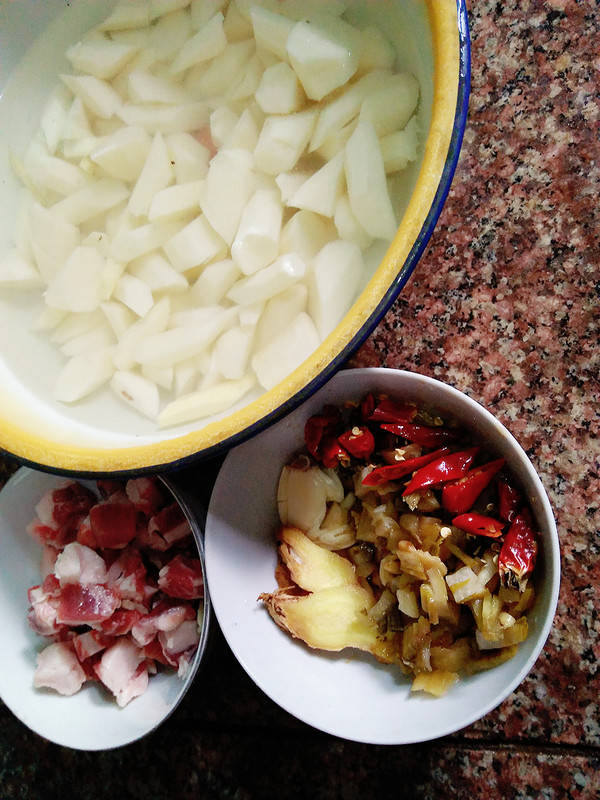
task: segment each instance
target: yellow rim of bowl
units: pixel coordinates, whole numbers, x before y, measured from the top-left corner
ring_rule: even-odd
[[[431,25],[434,62],[434,83],[432,117],[423,160],[415,188],[396,235],[379,267],[350,311],[332,333],[314,353],[281,384],[268,391],[240,410],[221,420],[210,423],[198,430],[173,438],[146,444],[120,448],[79,446],[54,440],[5,418],[10,412],[6,405],[3,411],[5,417],[0,422],[1,446],[18,458],[57,471],[102,473],[150,470],[174,464],[203,451],[210,451],[261,421],[305,389],[349,344],[372,314],[398,274],[398,266],[405,263],[425,222],[439,185],[449,151],[456,111],[460,72],[460,49],[456,0],[426,0]]]

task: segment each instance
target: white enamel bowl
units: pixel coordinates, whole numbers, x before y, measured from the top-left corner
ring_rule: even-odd
[[[402,289],[428,242],[448,193],[463,137],[469,94],[469,42],[465,0],[403,0],[393,3],[351,3],[362,13],[375,14],[392,39],[402,37],[401,58],[419,80],[421,90],[418,113],[424,141],[418,158],[406,173],[405,189],[397,202],[398,232],[387,252],[373,264],[373,271],[348,313],[310,358],[268,392],[251,394],[226,413],[159,431],[153,421],[144,419],[105,389],[85,400],[65,407],[51,397],[61,358],[47,338],[30,331],[41,310],[43,301],[14,291],[0,300],[0,446],[26,463],[52,471],[84,474],[149,472],[221,453],[268,426],[303,401],[331,375],[368,336]],[[0,206],[0,257],[11,248],[16,219],[18,184],[11,170],[10,153],[22,156],[38,127],[45,101],[68,65],[63,53],[108,12],[114,0],[98,3],[74,0],[67,4],[60,0],[22,0],[0,4]]]
[[[560,561],[557,531],[548,498],[532,464],[511,434],[483,407],[450,386],[423,376],[402,371],[375,368],[342,371],[287,418],[230,452],[217,479],[209,507],[206,531],[207,574],[216,616],[229,645],[248,674],[269,697],[299,719],[327,733],[353,741],[377,744],[406,744],[430,740],[453,733],[478,720],[505,700],[521,683],[535,663],[548,637],[556,607],[560,578]],[[367,391],[383,391],[399,398],[432,404],[486,441],[499,455],[504,456],[531,503],[540,536],[540,555],[537,568],[535,607],[528,613],[529,634],[512,659],[493,669],[461,680],[441,699],[410,693],[410,679],[393,666],[380,665],[372,658],[347,651],[336,654],[317,653],[294,640],[277,627],[258,597],[277,588],[274,571],[277,560],[275,534],[277,524],[276,489],[281,466],[303,445],[303,429],[306,419],[327,404],[360,399]]]
[[[0,673],[0,697],[13,714],[35,733],[54,743],[77,750],[94,751],[113,749],[136,741],[153,731],[171,714],[182,700],[198,672],[208,644],[212,617],[210,598],[205,596],[200,643],[185,679],[180,679],[174,671],[162,671],[151,677],[147,691],[122,709],[95,684],[86,683],[78,693],[68,697],[33,688],[33,676],[36,664],[36,656],[46,642],[29,627],[27,619],[28,605],[27,592],[30,587],[39,584],[41,546],[26,533],[26,527],[35,515],[34,507],[45,492],[63,485],[66,479],[24,467],[17,471],[0,492],[0,560],[2,564],[2,578],[0,582],[0,616],[3,621],[3,667]],[[202,510],[170,480],[164,481],[182,507],[191,525],[201,558],[204,563],[202,519]]]

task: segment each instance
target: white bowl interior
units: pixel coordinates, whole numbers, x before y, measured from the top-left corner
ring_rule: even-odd
[[[107,388],[76,404],[66,406],[53,400],[51,394],[62,359],[56,348],[44,336],[30,331],[43,306],[43,300],[34,293],[12,290],[0,293],[0,338],[3,342],[0,357],[0,395],[5,409],[11,408],[10,416],[26,429],[57,440],[69,447],[87,446],[105,451],[111,447],[138,448],[185,435],[242,408],[261,395],[260,389],[238,403],[229,411],[202,420],[159,431],[154,422],[143,418],[123,403]],[[64,55],[66,48],[108,14],[115,0],[98,3],[81,0],[73,0],[65,7],[63,0],[21,0],[0,5],[0,44],[2,55],[0,66],[0,200],[3,211],[0,221],[0,257],[11,248],[19,195],[19,184],[11,169],[10,152],[21,156],[37,130],[44,105],[61,72],[70,70]],[[362,3],[352,0],[357,16],[371,15],[383,24],[388,34],[407,42],[400,56],[418,78],[421,84],[420,123],[423,131],[429,130],[433,92],[433,53],[425,0],[407,0],[394,4],[394,15],[389,15],[390,3]],[[420,164],[419,159],[404,175],[403,188],[396,199],[401,216],[416,183]],[[377,267],[384,252],[377,252],[372,267]]]
[[[359,369],[340,372],[314,396],[281,422],[230,452],[217,479],[209,508],[206,531],[207,574],[215,613],[226,638],[240,663],[261,689],[284,709],[320,730],[349,740],[378,744],[404,744],[430,740],[461,729],[491,711],[513,691],[532,668],[549,634],[557,602],[560,571],[558,541],[553,515],[543,487],[528,458],[509,432],[486,410],[451,387],[423,376],[389,369]],[[532,503],[541,537],[541,554],[537,569],[535,608],[528,614],[529,634],[513,659],[492,670],[461,680],[442,699],[410,693],[410,680],[393,667],[376,663],[372,658],[347,651],[337,654],[316,653],[278,629],[257,596],[276,589],[274,574],[277,559],[274,535],[278,520],[276,510],[276,487],[282,465],[303,445],[304,421],[326,404],[361,398],[368,390],[384,390],[396,396],[433,404],[475,431],[507,459]]]
[[[46,491],[64,485],[67,479],[21,468],[7,483],[0,493],[0,557],[3,567],[0,585],[0,617],[3,621],[3,668],[0,672],[0,696],[12,713],[34,732],[54,743],[75,749],[91,751],[104,750],[122,746],[142,738],[162,723],[179,704],[194,678],[205,650],[209,631],[210,603],[205,603],[204,624],[199,647],[185,679],[179,679],[174,671],[162,671],[151,677],[147,691],[122,708],[97,685],[88,683],[75,695],[65,697],[48,690],[34,689],[33,684],[36,656],[46,642],[28,626],[27,615],[28,606],[27,589],[40,583],[39,564],[42,547],[26,533],[26,527],[35,515],[34,507]],[[185,512],[194,529],[197,523]]]

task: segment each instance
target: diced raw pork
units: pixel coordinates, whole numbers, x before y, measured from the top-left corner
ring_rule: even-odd
[[[183,539],[191,534],[191,529],[188,521],[181,507],[177,503],[173,503],[161,510],[151,518],[148,525],[149,534],[158,533],[165,541],[169,546]]]
[[[73,695],[79,690],[86,679],[85,673],[71,647],[63,642],[49,644],[37,657],[37,666],[34,674],[33,683],[36,688],[51,688],[63,695]]]
[[[75,636],[72,641],[75,652],[79,661],[82,662],[96,655],[104,650],[115,642],[115,638],[100,631],[90,630]]]
[[[199,639],[199,635],[198,626],[196,620],[185,620],[176,629],[169,631],[162,631],[158,634],[158,638],[163,650],[164,655],[171,665],[178,669],[178,674],[182,677],[187,670],[192,655],[198,645]]]
[[[71,541],[74,541],[76,537],[76,532],[68,529],[56,528],[44,525],[37,517],[27,525],[26,530],[31,537],[45,546],[49,546],[59,550]]]
[[[135,609],[127,609],[119,608],[108,618],[94,624],[101,632],[115,636],[120,636],[131,632],[134,627],[143,616],[139,610]]]
[[[143,653],[129,637],[120,637],[117,642],[105,651],[95,669],[97,675],[104,685],[115,695],[118,705],[123,707],[133,698],[142,694],[146,690],[148,682],[148,672],[147,667],[143,660]]]
[[[104,559],[92,549],[77,542],[72,542],[65,546],[56,559],[54,573],[61,585],[78,583],[83,585],[92,584],[102,584],[106,582],[107,574],[106,565]]]
[[[165,495],[162,486],[157,478],[152,476],[148,477],[147,476],[128,479],[126,486],[126,492],[127,496],[137,510],[147,517],[151,517],[163,507],[166,501]]]
[[[96,504],[89,511],[90,526],[89,530],[91,541],[84,541],[81,530],[78,535],[78,541],[91,547],[102,548],[123,548],[132,541],[136,534],[136,512],[134,507],[128,499],[113,495],[110,499]]]
[[[99,622],[109,618],[119,606],[120,600],[117,594],[107,587],[99,584],[92,584],[85,586],[78,584],[67,584],[62,588],[58,602],[57,623],[77,626]]]
[[[28,590],[30,627],[54,643],[41,655],[34,685],[51,687],[64,694],[74,693],[86,681],[101,681],[115,696],[120,707],[147,690],[149,675],[156,673],[159,665],[176,669],[180,677],[186,673],[199,641],[197,601],[204,593],[202,570],[187,517],[166,488],[156,477],[114,481],[97,481],[98,496],[73,483],[43,497],[38,506],[38,516],[29,526],[30,533],[44,545],[41,567],[42,584]],[[173,545],[177,555],[168,552]]]
[[[143,608],[149,608],[150,599],[158,589],[153,578],[151,583],[139,550],[129,546],[121,551],[119,555],[110,566],[107,572],[107,584],[124,600],[129,600]]]
[[[72,482],[61,488],[51,490],[45,494],[36,507],[36,514],[44,524],[54,527],[77,527],[77,518],[85,515],[97,500],[96,495],[89,489],[77,482]]]
[[[204,587],[201,560],[181,555],[177,555],[166,564],[159,572],[158,585],[162,592],[171,597],[189,600],[202,598],[204,594]]]
[[[43,581],[48,575],[54,574],[54,566],[59,553],[56,548],[46,545],[44,545],[40,562],[40,574]]]
[[[107,479],[99,479],[96,484],[101,498],[103,499],[107,499],[113,495],[124,491],[124,486],[123,481]]]
[[[135,641],[141,646],[148,645],[160,631],[171,631],[177,628],[183,621],[196,618],[196,611],[190,603],[179,603],[167,598],[160,598],[149,614],[142,616],[132,630],[132,635]]]
[[[28,593],[28,597],[30,605],[28,616],[28,623],[33,630],[40,635],[45,636],[52,636],[59,631],[61,627],[57,621],[58,605],[58,599],[49,595],[42,586],[31,587]]]

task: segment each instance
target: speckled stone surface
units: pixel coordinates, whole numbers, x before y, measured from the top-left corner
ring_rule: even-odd
[[[520,441],[538,469],[556,514],[562,553],[562,584],[555,624],[543,653],[522,686],[485,719],[446,739],[411,747],[376,747],[349,743],[315,732],[278,708],[257,689],[235,660],[219,634],[200,678],[176,713],[152,736],[125,749],[97,754],[73,752],[38,739],[0,704],[0,798],[35,800],[66,796],[88,800],[118,796],[148,800],[167,798],[340,798],[344,800],[374,797],[552,799],[586,800],[600,796],[600,722],[598,664],[600,657],[600,509],[599,371],[600,231],[600,118],[600,5],[592,0],[541,0],[512,3],[472,0],[469,7],[472,44],[472,94],[463,150],[449,198],[428,249],[396,303],[350,364],[407,368],[448,381],[491,409]],[[0,481],[14,468],[10,461],[0,462]]]

